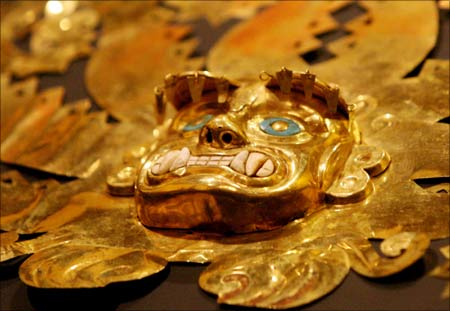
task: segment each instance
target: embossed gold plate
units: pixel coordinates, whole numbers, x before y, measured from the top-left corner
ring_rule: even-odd
[[[166,24],[172,17],[191,19],[199,16],[182,7],[149,25],[155,2],[146,3],[148,14],[142,13],[137,2],[126,11],[117,11],[116,2],[101,7],[88,2],[68,10],[68,14],[95,9],[105,27],[86,72],[89,91],[106,111],[93,112],[87,100],[62,106],[62,87],[39,90],[37,79],[11,80],[11,62],[2,60],[2,161],[81,179],[57,181],[50,179],[31,181],[15,170],[1,174],[1,232],[1,262],[23,255],[32,255],[20,265],[19,276],[29,286],[44,288],[97,288],[111,283],[141,279],[160,272],[169,262],[210,263],[199,277],[200,288],[218,296],[218,303],[261,308],[284,309],[304,305],[326,295],[343,282],[350,270],[369,278],[380,278],[400,272],[424,256],[432,239],[449,238],[449,128],[443,120],[449,116],[449,61],[427,60],[417,77],[401,78],[420,63],[434,44],[437,31],[437,12],[433,2],[357,2],[364,12],[359,18],[339,25],[332,14],[350,2],[285,2],[269,4],[264,10],[248,12],[256,17],[236,25],[215,44],[207,58],[209,71],[185,71],[187,64],[199,69],[201,60],[188,60],[198,38],[183,40],[191,26]],[[321,47],[331,50],[336,57],[312,66],[298,56]],[[324,45],[317,36],[340,27],[351,31],[343,38]],[[25,21],[20,28],[6,28],[14,40],[29,32],[36,20]],[[430,275],[448,279],[448,263],[435,268]],[[80,49],[90,46],[92,24],[78,43]],[[2,56],[18,57],[14,48],[3,50],[10,42],[2,42]],[[160,55],[164,47],[167,60],[157,63],[145,53]],[[233,13],[208,20],[219,23],[237,12]],[[20,234],[43,233],[25,241]],[[106,122],[106,113],[111,113],[119,122]],[[371,244],[373,238],[381,241],[378,249]],[[261,27],[261,21],[270,21],[271,27]],[[128,15],[137,17],[135,21],[125,21]]]

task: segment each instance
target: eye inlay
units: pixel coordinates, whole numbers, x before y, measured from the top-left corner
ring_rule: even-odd
[[[183,131],[187,132],[188,131],[193,131],[201,129],[203,126],[213,118],[213,115],[211,114],[207,114],[205,115],[190,123],[189,123],[184,126]]]
[[[301,129],[299,125],[294,121],[290,119],[282,117],[271,117],[267,118],[260,123],[260,129],[264,132],[270,135],[277,136],[291,136],[300,133]]]

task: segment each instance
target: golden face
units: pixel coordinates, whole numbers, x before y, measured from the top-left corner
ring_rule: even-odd
[[[138,215],[142,223],[149,227],[196,229],[230,232],[246,232],[271,229],[303,216],[307,211],[318,207],[325,199],[324,193],[341,173],[354,145],[354,140],[344,108],[342,99],[338,98],[335,111],[330,110],[329,99],[320,84],[310,92],[301,89],[302,85],[293,83],[288,94],[282,90],[283,86],[275,81],[243,84],[238,87],[229,87],[225,97],[219,88],[210,87],[218,80],[206,74],[200,77],[196,74],[194,83],[188,77],[179,77],[176,83],[166,86],[166,95],[172,91],[172,102],[179,110],[172,122],[165,138],[147,157],[138,174],[136,197]],[[202,88],[199,92],[195,83]]]

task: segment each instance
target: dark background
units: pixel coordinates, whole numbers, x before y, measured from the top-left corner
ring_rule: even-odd
[[[235,306],[217,305],[214,296],[207,294],[198,287],[197,280],[205,266],[193,264],[169,264],[167,268],[158,274],[141,280],[114,284],[98,289],[67,290],[63,289],[41,289],[29,287],[22,283],[17,276],[18,267],[25,258],[17,258],[0,265],[0,310],[184,310],[254,310],[249,308]],[[449,300],[440,299],[440,295],[447,282],[427,275],[436,265],[444,263],[444,257],[439,253],[439,248],[449,244],[449,239],[433,241],[423,258],[407,269],[390,277],[379,279],[369,279],[351,272],[340,286],[330,294],[310,304],[291,310],[449,310]],[[65,75],[40,75],[40,90],[53,86],[62,85],[66,90],[65,102],[89,97],[84,84],[84,70],[87,60],[78,60],[73,63]],[[208,50],[223,33],[236,22],[232,20],[213,30],[205,19],[194,23],[194,34],[200,38],[200,44],[194,55],[205,55]],[[449,10],[440,10],[440,31],[437,45],[430,53],[427,58],[449,59]],[[336,20],[344,22],[361,13],[357,6],[351,6],[335,15]],[[310,63],[319,62],[331,57],[325,49],[301,56]],[[337,30],[319,37],[326,43],[344,35],[344,30]],[[42,174],[29,170],[24,171],[31,178],[43,177]],[[407,77],[416,76],[419,72],[423,63],[409,73]],[[2,170],[6,170],[10,167],[2,165]]]

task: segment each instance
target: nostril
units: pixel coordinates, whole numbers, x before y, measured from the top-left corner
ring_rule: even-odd
[[[230,144],[232,142],[233,138],[232,134],[228,132],[224,132],[226,133],[222,133],[220,139],[221,137],[222,142],[226,144]]]
[[[206,140],[208,143],[212,143],[213,141],[213,137],[212,132],[208,127],[206,135]]]

